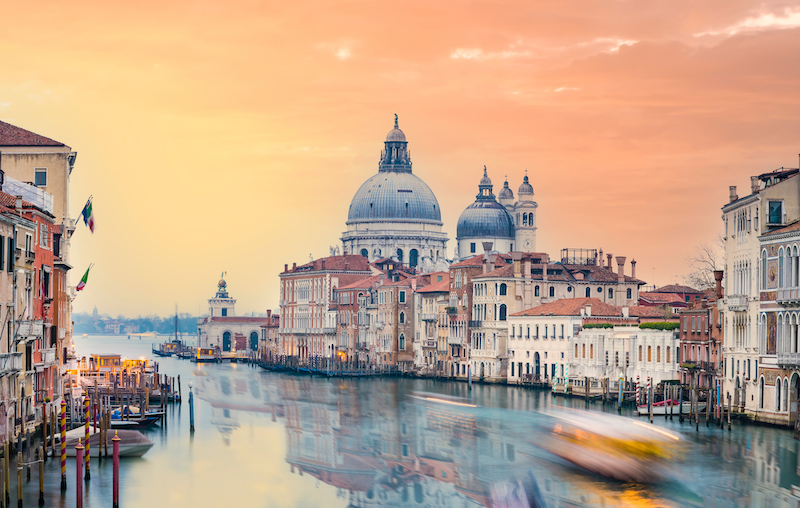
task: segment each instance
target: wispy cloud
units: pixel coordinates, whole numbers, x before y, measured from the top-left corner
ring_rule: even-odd
[[[579,91],[580,89],[581,88],[571,87],[560,87],[553,90],[554,92],[573,91]]]
[[[720,30],[713,30],[695,33],[694,37],[726,35],[731,36],[743,32],[751,32],[758,31],[787,29],[800,27],[800,8],[791,9],[785,8],[781,16],[773,13],[763,13],[756,16],[751,16]]]
[[[541,44],[517,42],[509,46],[509,49],[502,51],[485,51],[480,48],[456,48],[449,56],[453,59],[476,60],[498,60],[520,58],[543,58],[559,56],[568,53],[584,53],[588,51],[593,52],[615,53],[623,46],[630,46],[640,42],[636,40],[607,37],[600,37],[591,40],[564,46],[550,46]]]

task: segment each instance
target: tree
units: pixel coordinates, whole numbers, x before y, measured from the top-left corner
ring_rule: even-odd
[[[722,269],[722,255],[724,252],[724,242],[721,236],[717,236],[716,242],[712,244],[702,244],[696,248],[695,253],[686,259],[693,270],[683,279],[686,285],[702,291],[707,289],[714,288],[716,284],[714,276],[714,271]]]

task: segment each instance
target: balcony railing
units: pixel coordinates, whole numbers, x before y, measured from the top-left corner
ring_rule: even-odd
[[[468,321],[468,327],[471,328],[478,328],[482,327],[482,321],[472,320],[470,321]]]
[[[438,314],[436,313],[423,313],[422,316],[422,320],[425,321],[438,321]]]
[[[436,341],[434,340],[427,340],[422,342],[422,346],[424,347],[431,348],[436,347]]]
[[[36,320],[32,321],[28,320],[26,321],[22,321],[18,323],[17,334],[20,337],[42,337],[43,333],[43,322],[40,320]]]
[[[777,294],[777,302],[782,305],[796,305],[800,304],[800,288],[790,288],[786,289],[778,289]]]
[[[739,295],[735,296],[728,296],[728,309],[731,311],[742,311],[747,310],[748,306],[748,297],[743,295]]]
[[[50,366],[55,365],[56,359],[55,349],[51,348],[47,349],[43,349],[36,352],[34,359],[34,366],[45,367],[45,368]]]
[[[800,353],[782,353],[778,352],[776,356],[777,356],[777,364],[780,366],[791,367],[793,368],[800,367]]]
[[[0,354],[0,375],[16,372],[20,371],[22,367],[22,352],[15,353],[10,353]]]

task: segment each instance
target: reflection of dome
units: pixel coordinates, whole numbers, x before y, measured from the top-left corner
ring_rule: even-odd
[[[457,238],[466,238],[483,237],[490,238],[515,238],[515,230],[513,220],[505,208],[494,200],[479,200],[464,210],[459,218],[457,226]]]
[[[441,216],[437,199],[429,187],[418,177],[410,172],[404,172],[382,171],[367,180],[357,191],[350,205],[347,222],[392,219],[405,219],[441,222]]]
[[[518,191],[521,201],[523,195],[533,196],[534,192],[532,187],[529,183],[528,175],[525,175],[524,180],[521,186],[519,187]]]
[[[513,199],[513,193],[509,187],[509,185],[507,179],[504,183],[504,187],[503,188],[498,195],[499,199]]]

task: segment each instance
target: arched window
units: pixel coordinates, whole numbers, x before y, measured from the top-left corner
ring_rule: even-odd
[[[405,322],[405,316],[404,312],[400,312],[399,317],[399,322],[400,324],[404,324]]]
[[[406,347],[405,342],[405,338],[404,334],[400,334],[398,342],[398,349],[403,350],[405,350]]]
[[[397,256],[398,262],[402,264],[403,262],[403,254],[404,254],[402,249],[397,249]]]
[[[593,359],[593,344],[590,344],[590,359]]]
[[[575,357],[577,360],[578,356],[578,344],[575,344]],[[545,329],[546,331],[546,328]]]
[[[549,295],[550,297],[554,297],[555,295],[555,288],[554,286],[550,286],[549,291]]]
[[[499,310],[499,320],[501,321],[505,321],[507,317],[507,308],[505,304],[501,304]]]
[[[582,358],[585,358],[586,354],[585,356],[586,351],[585,344],[582,344]]]
[[[591,289],[590,287],[586,287],[585,292],[585,296],[586,298],[590,298],[591,296]]]
[[[369,254],[367,249],[362,249],[361,252],[362,257],[367,258],[369,257]]]
[[[410,251],[409,260],[409,266],[414,267],[416,267],[418,263],[418,252],[415,248]]]
[[[788,379],[784,377],[783,386],[783,406],[782,410],[784,411],[788,411]]]
[[[516,215],[516,225],[519,226],[520,224],[520,215],[518,212]]]
[[[660,346],[657,346],[656,357],[656,362],[661,362],[661,350]]]
[[[528,219],[529,226],[533,226],[533,213],[530,213],[529,216],[529,221]]]
[[[767,289],[767,258],[766,251],[762,251],[761,273],[761,289]],[[763,403],[762,406],[763,408]]]
[[[500,284],[499,293],[502,297],[503,296],[507,295],[507,286],[504,282]]]
[[[528,224],[528,218],[527,214],[523,214],[523,226],[527,226]]]
[[[540,295],[540,288],[537,284],[534,289],[534,293],[535,297],[539,297]]]
[[[784,255],[782,247],[779,251],[779,260],[778,287],[784,287]]]
[[[638,349],[638,361],[641,362],[643,358],[642,353],[642,346],[639,346]]]
[[[230,332],[224,332],[223,335],[223,339],[222,350],[225,351],[230,351],[231,349],[231,336]]]
[[[254,351],[258,350],[258,340],[259,340],[257,332],[253,331],[250,335],[249,340],[250,344],[250,348],[253,352]]]
[[[651,348],[651,346],[648,346],[647,351],[647,361],[650,362],[652,361]]]
[[[780,378],[776,380],[776,411],[780,411],[782,406],[781,400],[782,392],[782,385],[781,380]]]
[[[613,299],[613,292],[614,292],[613,288],[609,288],[608,291],[608,299],[611,300]]]
[[[671,361],[671,353],[669,345],[666,349],[666,363],[670,363]]]
[[[632,289],[628,287],[626,297],[628,300],[632,299]]]

